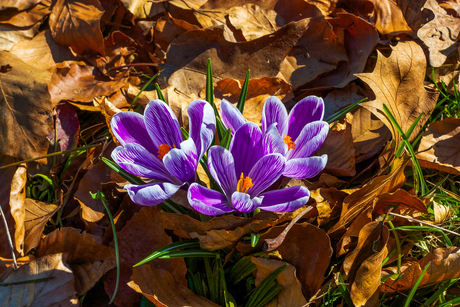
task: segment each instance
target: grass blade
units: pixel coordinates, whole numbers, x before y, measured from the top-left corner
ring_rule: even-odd
[[[412,300],[415,294],[417,289],[421,282],[425,274],[429,267],[430,263],[428,263],[425,267],[414,285],[411,290],[404,304],[404,307],[409,307]]]
[[[125,179],[131,183],[131,184],[142,185],[146,184],[143,180],[127,172],[114,162],[102,156],[101,160],[113,170],[120,175]]]
[[[237,109],[243,114],[245,103],[247,97],[249,82],[250,74],[250,70],[248,70],[247,75],[244,82],[237,105]]]
[[[155,83],[155,87],[157,92],[158,99],[164,101],[166,103],[167,103],[165,98],[158,84],[159,83]]]

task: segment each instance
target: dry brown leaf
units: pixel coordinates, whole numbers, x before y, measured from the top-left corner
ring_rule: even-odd
[[[354,83],[350,83],[343,88],[334,90],[328,93],[324,100],[325,108],[324,119],[328,118],[336,112],[345,107],[361,100],[366,97],[361,93],[361,88]]]
[[[325,141],[315,155],[328,154],[328,159],[326,167],[323,171],[336,176],[353,176],[356,174],[355,163],[355,151],[353,142],[351,125],[346,122],[343,124],[337,123],[333,129],[329,133]],[[330,124],[331,128],[334,124]]]
[[[173,85],[180,92],[187,95],[197,95],[205,86],[205,81],[207,62],[210,57],[212,64],[213,74],[222,78],[229,78],[242,80],[246,77],[247,70],[251,69],[251,78],[276,77],[279,71],[281,63],[287,54],[308,29],[309,20],[305,19],[297,22],[293,22],[280,29],[269,36],[265,36],[250,42],[232,43],[225,40],[223,36],[223,30],[219,28],[203,29],[183,33],[172,42],[167,53],[168,64],[159,80],[163,83],[162,87],[167,87],[166,83]],[[188,84],[189,80],[193,81],[193,86]]]
[[[380,276],[382,267],[382,263],[388,253],[386,246],[389,238],[389,229],[381,222],[371,222],[364,227],[359,233],[358,244],[354,251],[347,255],[344,261],[343,268],[346,275],[350,291],[350,296],[355,306],[365,306],[369,300],[374,299],[375,292],[378,291],[380,284]]]
[[[95,238],[80,230],[68,227],[57,229],[41,240],[40,245],[36,252],[36,256],[42,257],[56,253],[67,253],[66,263],[70,265],[75,276],[75,288],[79,297],[89,291],[104,274],[116,266],[115,259],[115,253],[113,249],[107,246],[104,246],[96,242]]]
[[[0,24],[0,51],[8,51],[17,43],[24,40],[28,40],[32,39],[39,30],[40,24],[38,23],[29,27],[17,27],[7,24]]]
[[[387,142],[390,140],[391,136],[390,130],[383,124],[383,122],[376,117],[368,110],[362,107],[357,107],[352,113],[352,134],[355,151],[355,158],[356,164],[372,157],[381,151]]]
[[[413,216],[413,212],[422,213],[429,213],[425,205],[416,195],[412,195],[408,192],[402,189],[398,189],[393,193],[383,193],[377,196],[376,201],[374,205],[374,211],[378,214],[386,214],[390,206],[394,209],[391,211],[400,214]]]
[[[24,245],[24,254],[26,254],[32,249],[38,246],[44,229],[45,225],[58,209],[59,208],[57,205],[51,204],[28,198],[26,198],[24,203],[25,213],[24,226],[25,224]]]
[[[395,292],[404,291],[412,288],[424,269],[428,264],[429,266],[418,287],[421,288],[460,277],[460,251],[458,247],[452,246],[451,247],[435,249],[432,253],[428,254],[419,261],[411,264],[405,267],[398,279],[394,284],[393,279],[389,278],[386,281],[380,288],[380,292],[387,292],[391,293]]]
[[[307,18],[308,22],[308,28],[283,61],[278,75],[292,85],[293,91],[306,83],[314,80],[321,75],[328,73],[339,67],[340,63],[349,61],[346,48],[339,40],[332,27],[329,21],[322,16],[314,18]],[[323,51],[328,49],[328,53]]]
[[[244,38],[248,41],[256,39],[274,32],[284,25],[284,20],[280,20],[274,10],[269,10],[252,3],[241,6],[233,7],[228,12],[228,18],[230,22],[236,29],[241,31]],[[279,22],[283,22],[280,25]]]
[[[396,35],[405,32],[411,34],[412,30],[408,25],[406,21],[403,13],[400,8],[395,1],[391,0],[370,0],[374,4],[375,16],[375,26],[381,35]]]
[[[49,19],[49,23],[54,40],[61,45],[71,47],[74,52],[80,55],[85,54],[89,54],[96,52],[105,56],[104,46],[102,33],[100,29],[100,20],[104,12],[103,8],[98,0],[57,0],[54,4]]]
[[[372,180],[360,189],[346,197],[344,201],[341,217],[338,223],[329,229],[328,233],[331,234],[341,229],[343,229],[353,221],[357,216],[370,207],[371,207],[376,197],[385,192],[391,192],[396,190],[404,185],[405,179],[404,170],[409,160],[407,156],[403,156],[403,157],[395,159],[393,169],[389,174],[380,176]]]
[[[50,13],[50,9],[51,1],[47,0],[43,0],[33,7],[27,10],[21,11],[16,14],[7,17],[6,14],[2,16],[0,23],[3,24],[7,24],[12,25],[18,27],[29,27],[34,25],[41,20]]]
[[[231,246],[237,243],[241,237],[249,233],[255,233],[263,229],[287,219],[285,218],[279,218],[276,214],[269,212],[263,212],[258,214],[253,218],[245,218],[228,215],[220,217],[215,217],[207,222],[202,222],[187,215],[182,215],[167,213],[162,213],[158,217],[165,229],[173,230],[176,235],[183,238],[199,238],[201,248],[208,250],[216,250]]]
[[[419,153],[417,154],[417,158],[422,167],[434,169],[445,172],[460,175],[460,119],[454,118],[445,118],[441,121],[435,122],[430,124],[424,133],[419,148]]]
[[[105,96],[101,96],[103,97],[95,97],[93,100],[93,104],[100,109],[100,111],[104,117],[108,128],[113,138],[117,145],[119,143],[118,142],[113,132],[112,131],[110,122],[115,114],[122,111],[118,108],[114,106],[114,104]]]
[[[134,282],[141,282],[136,279],[136,274],[148,270],[147,274],[153,271],[152,276],[157,276],[159,278],[143,277],[139,280],[146,278],[147,282],[151,282],[157,284],[164,284],[164,287],[158,287],[151,289],[145,289],[141,286],[146,293],[150,293],[158,295],[158,301],[173,299],[168,297],[171,292],[182,291],[187,288],[187,282],[185,278],[186,270],[184,259],[180,258],[176,259],[156,259],[141,267],[137,267],[133,270],[132,266],[145,258],[158,249],[172,243],[171,239],[165,232],[158,218],[161,209],[160,205],[150,207],[142,207],[125,225],[122,230],[117,233],[121,260],[122,258],[120,284],[115,302],[116,306],[138,306],[140,299],[140,295],[134,292],[127,284],[131,279],[131,277],[134,273]],[[104,278],[104,284],[107,294],[111,296],[115,287],[116,279],[116,271],[112,269]],[[176,287],[174,288],[168,288],[169,285]],[[169,306],[178,306],[173,304]]]
[[[351,249],[355,248],[358,242],[357,241],[359,234],[363,227],[372,221],[372,214],[373,208],[369,207],[363,211],[352,221],[350,225],[346,231],[342,236],[337,244],[336,249],[336,256],[339,257],[348,253]]]
[[[32,7],[41,1],[42,0],[4,0],[0,5],[0,10],[4,10],[10,8],[17,9],[17,11],[21,11],[26,10]]]
[[[86,65],[82,62],[65,61],[65,62],[59,64],[54,68],[50,83],[49,84],[49,91],[51,95],[51,100],[56,104],[62,100],[69,100],[85,102],[91,102],[95,96],[108,96],[115,92],[126,84],[128,77],[122,75],[117,79],[112,80],[108,77],[102,76],[100,72],[93,66]]]
[[[348,193],[335,189],[337,188],[322,189],[324,188],[311,191],[311,198],[315,199],[316,203],[316,208],[318,211],[318,218],[317,216],[318,223],[318,227],[329,222],[334,219],[339,217],[342,208],[342,204],[345,197],[349,195]]]
[[[401,138],[383,111],[383,103],[387,106],[404,132],[406,132],[419,115],[422,115],[420,120],[409,139],[410,141],[414,140],[434,109],[439,93],[427,90],[424,86],[424,81],[426,70],[426,62],[423,50],[419,45],[411,41],[406,42],[399,42],[393,49],[391,54],[388,58],[383,56],[379,51],[376,65],[374,71],[371,73],[358,74],[358,77],[369,85],[377,98],[372,101],[365,102],[361,105],[368,109],[375,115],[385,123],[392,133],[393,139],[399,144]]]
[[[329,266],[333,251],[331,245],[330,239],[325,231],[309,223],[303,224],[295,224],[291,229],[278,250],[284,260],[295,266],[296,270],[296,275],[302,285],[303,292],[308,299],[315,295],[320,288],[324,280],[324,277]]]
[[[302,293],[302,287],[295,275],[296,271],[294,266],[289,265],[286,269],[281,272],[275,280],[277,284],[281,287],[281,291],[264,307],[293,306],[303,306],[308,303]],[[286,262],[270,259],[251,257],[251,261],[257,266],[256,280],[255,283],[256,287],[268,276],[280,267],[286,264]]]
[[[54,307],[79,306],[79,303],[74,286],[74,276],[70,268],[65,262],[67,255],[60,253],[58,254],[48,255],[25,264],[15,271],[11,270],[4,271],[0,276],[1,283],[16,283],[38,279],[48,279],[38,282],[24,283],[0,287],[0,296],[2,299],[2,306],[9,307],[25,306],[48,307]]]
[[[50,96],[47,85],[50,79],[50,73],[45,70],[37,69],[24,63],[18,58],[6,52],[0,52],[0,66],[10,65],[12,69],[5,73],[0,73],[0,123],[0,152],[6,155],[18,158],[22,160],[39,157],[44,155],[48,152],[49,143],[46,138],[52,130],[53,126],[53,120],[51,115],[51,111],[54,106],[50,101]]]
[[[177,282],[169,271],[147,264],[142,266],[134,268],[132,277],[132,279],[127,285],[137,292],[143,295],[157,306],[162,307],[182,306],[201,307],[216,307],[220,306],[204,298],[197,295],[184,285]]]
[[[417,35],[429,49],[429,57],[430,65],[434,67],[439,67],[443,65],[449,55],[457,50],[458,47],[457,38],[460,33],[460,19],[451,16],[442,8],[439,5],[435,0],[427,0],[423,8],[424,9],[431,10],[434,14],[434,19],[425,24],[418,30]]]
[[[100,199],[93,199],[90,193],[97,193],[100,189],[101,183],[106,183],[110,181],[110,176],[111,170],[103,161],[99,161],[86,173],[80,181],[77,190],[74,195],[74,198],[77,199],[80,204],[82,209],[81,214],[83,220],[88,223],[94,223],[99,221],[105,216],[105,209]]]
[[[24,245],[25,227],[24,223],[25,219],[25,208],[24,204],[26,197],[26,191],[25,187],[27,180],[27,169],[24,163],[22,166],[18,167],[12,179],[11,183],[10,198],[9,202],[10,206],[11,214],[13,217],[15,222],[14,243],[16,250],[20,255],[24,255]],[[13,236],[13,232],[11,235]]]
[[[328,19],[328,21],[333,27],[336,34],[343,39],[343,44],[346,50],[347,60],[339,62],[336,69],[329,73],[316,79],[305,86],[306,89],[319,88],[343,88],[356,78],[355,74],[363,72],[369,57],[371,53],[379,42],[379,36],[374,26],[362,19],[352,14],[338,14],[337,18]]]
[[[2,273],[8,268],[14,267],[14,263],[13,259],[4,258],[0,257],[0,274]],[[29,255],[19,258],[16,259],[17,266],[20,267],[25,264],[27,264],[34,260],[35,260],[36,257],[33,255],[29,254]]]

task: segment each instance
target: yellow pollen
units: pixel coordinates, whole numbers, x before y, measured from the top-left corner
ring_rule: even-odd
[[[244,176],[242,172],[241,175],[237,185],[237,191],[240,192],[247,193],[248,189],[253,186],[252,180],[249,176],[245,177]]]
[[[295,150],[296,148],[296,144],[292,141],[290,136],[286,135],[285,135],[283,140],[288,146],[288,150],[291,149]]]
[[[170,151],[171,147],[167,144],[160,144],[158,148],[158,157],[161,159]],[[173,147],[176,148],[175,144],[173,144]]]

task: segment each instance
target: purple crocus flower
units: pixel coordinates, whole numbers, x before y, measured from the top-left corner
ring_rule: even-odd
[[[324,111],[324,104],[323,99],[315,96],[309,96],[301,100],[294,106],[289,115],[284,105],[278,97],[272,96],[267,99],[264,105],[261,119],[262,125],[263,142],[264,154],[278,153],[286,158],[286,164],[283,176],[299,179],[310,178],[315,176],[321,172],[325,167],[327,162],[327,155],[317,156],[312,156],[320,147],[324,142],[327,136],[329,129],[327,122],[323,121]],[[237,131],[246,121],[237,108],[224,99],[221,104],[222,119],[225,125],[233,131]]]
[[[208,215],[218,215],[237,211],[245,213],[253,211],[258,208],[268,211],[279,212],[288,212],[298,209],[308,201],[310,195],[308,189],[301,186],[297,186],[279,190],[263,192],[279,179],[285,168],[285,159],[280,153],[263,154],[262,139],[262,133],[255,123],[244,123],[236,132],[231,144],[230,151],[220,146],[214,146],[209,149],[208,156],[208,165],[210,173],[224,193],[212,190],[195,183],[191,184],[187,194],[190,205],[199,212]]]
[[[149,102],[143,115],[133,112],[121,112],[114,115],[111,122],[112,131],[121,145],[116,148],[111,155],[114,161],[125,170],[131,174],[156,180],[155,182],[144,185],[135,185],[129,184],[124,187],[135,204],[150,206],[159,204],[174,195],[180,187],[195,180],[195,175],[197,164],[210,145],[214,137],[216,122],[215,114],[212,108],[205,100],[195,100],[189,105],[187,110],[189,117],[189,139],[183,141],[181,130],[177,118],[169,106],[161,100],[154,100]]]

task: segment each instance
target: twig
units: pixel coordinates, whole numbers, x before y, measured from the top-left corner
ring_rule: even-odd
[[[441,230],[455,235],[460,237],[460,234],[455,232],[438,226],[425,222],[415,219],[411,217],[398,214],[391,212],[388,213],[388,214],[402,218],[403,218],[411,222],[415,222],[420,223],[427,226]]]
[[[5,226],[8,239],[10,247],[12,253],[12,257],[13,261],[14,269],[17,270],[17,262],[16,258],[12,241],[8,226],[7,222],[6,217],[1,206],[0,205],[0,210],[3,220]]]

